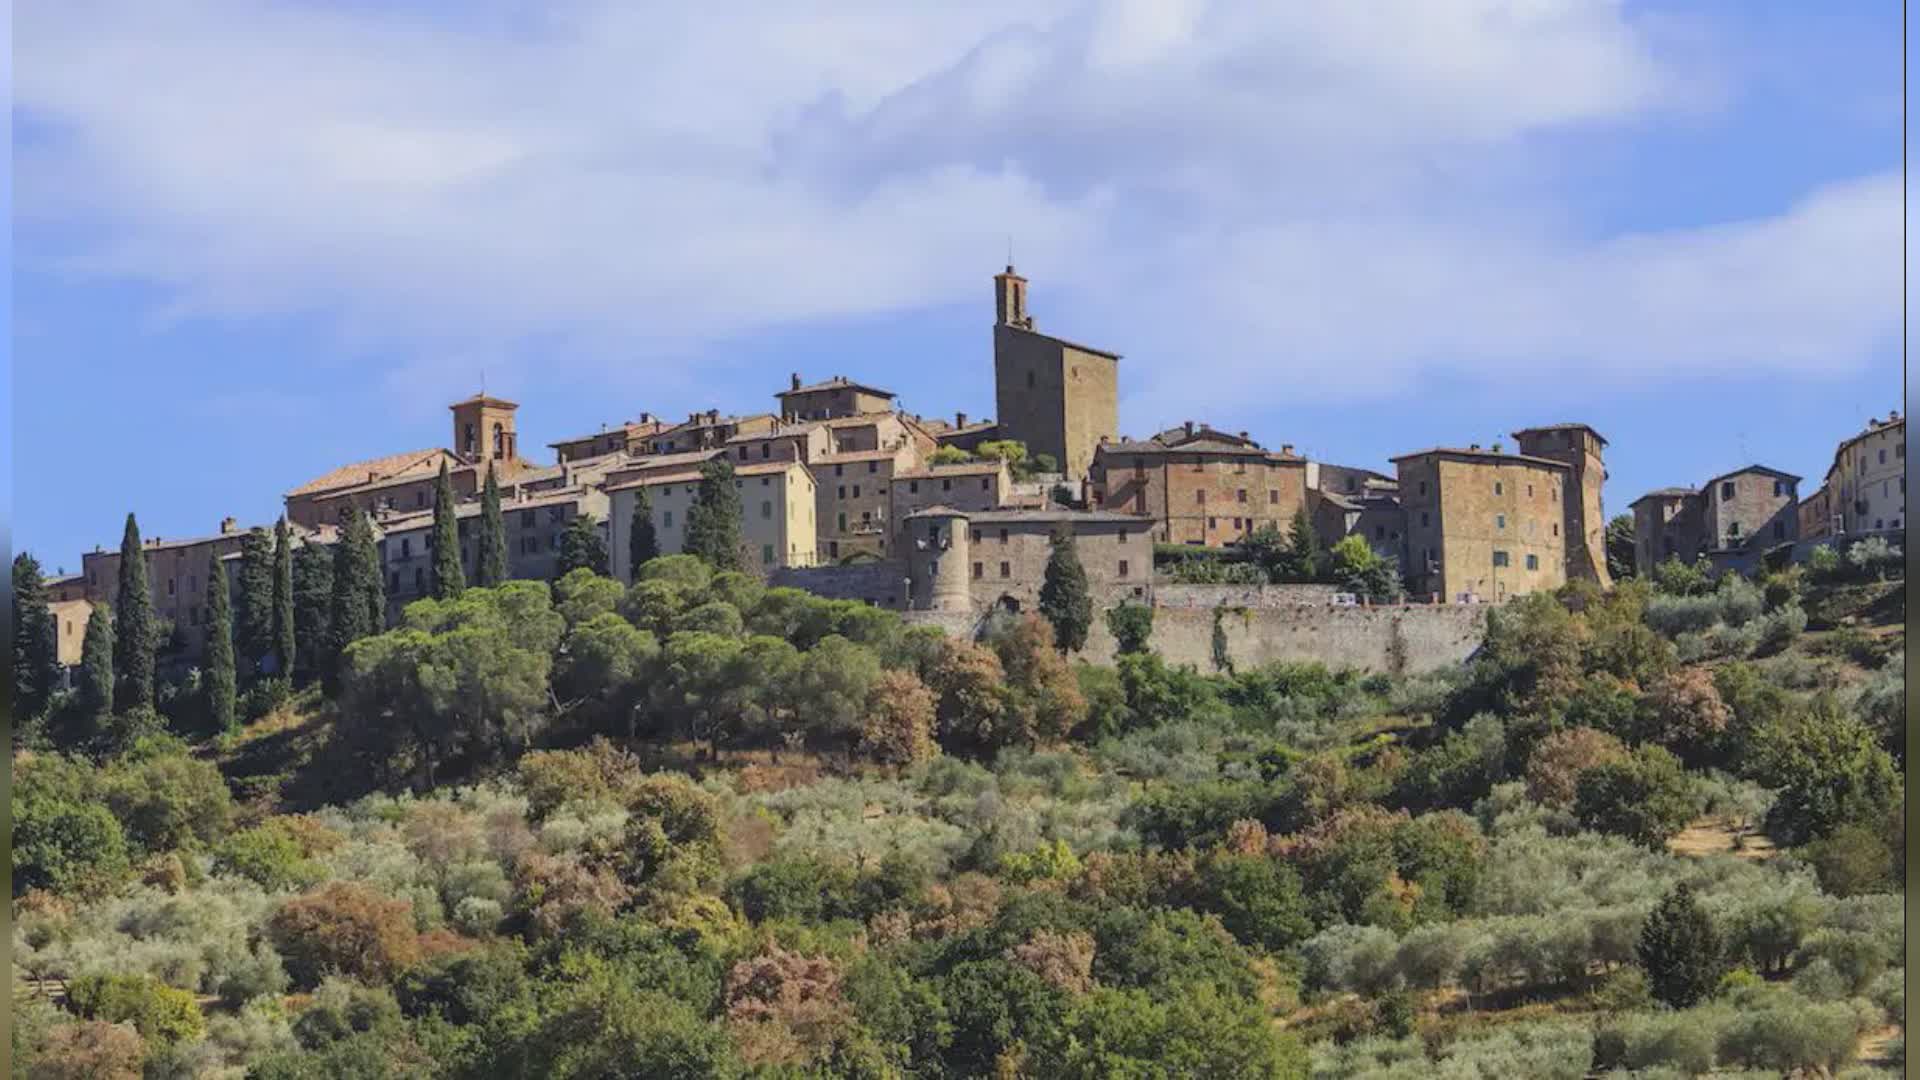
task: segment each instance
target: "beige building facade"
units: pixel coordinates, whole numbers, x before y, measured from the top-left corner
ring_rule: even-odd
[[[1144,601],[1150,594],[1152,574],[1152,520],[1140,516],[1100,511],[1042,510],[995,510],[970,512],[939,505],[915,511],[902,522],[912,606],[921,610],[1037,611],[1053,534],[1063,529],[1072,536],[1096,609],[1127,600]]]
[[[803,385],[800,374],[795,373],[790,376],[790,388],[777,394],[780,418],[788,421],[829,419],[892,411],[895,395],[890,391],[855,382],[839,374],[818,384]]]
[[[502,500],[502,523],[505,533],[509,579],[553,580],[556,576],[562,535],[581,514],[592,516],[603,540],[607,538],[608,495],[595,487],[583,486]],[[396,616],[409,603],[432,595],[434,551],[433,511],[376,514],[374,519],[390,617]],[[456,503],[455,514],[464,579],[471,584],[476,576],[482,503],[476,499]]]
[[[1242,434],[1230,435],[1190,424],[1145,441],[1112,441],[1099,445],[1089,476],[1091,506],[1109,511],[1148,516],[1156,522],[1156,540],[1165,543],[1216,547],[1240,542],[1265,525],[1285,530],[1295,513],[1307,505],[1307,462],[1285,446],[1280,452],[1268,451]]]
[[[1003,461],[989,460],[945,465],[931,465],[896,473],[889,490],[891,520],[895,523],[893,542],[896,549],[904,540],[900,526],[912,513],[934,506],[944,506],[967,513],[999,509],[1008,505],[1014,487],[1009,469]]]
[[[1833,517],[1842,532],[1852,534],[1902,529],[1905,522],[1905,419],[1894,411],[1886,420],[1871,419],[1866,430],[1839,444],[1827,477]]]
[[[1567,581],[1563,504],[1572,468],[1557,460],[1467,447],[1433,449],[1395,457],[1399,495],[1406,518],[1407,576],[1410,591],[1448,601],[1500,601],[1542,589],[1555,589]]]
[[[813,566],[817,560],[816,501],[815,482],[807,467],[795,461],[775,461],[735,467],[735,481],[742,507],[741,530],[746,567],[762,575],[776,568]],[[630,532],[633,509],[641,487],[647,491],[660,553],[675,554],[684,551],[686,516],[697,496],[702,476],[697,469],[637,479],[608,489],[610,565],[616,579],[631,581]]]
[[[1608,441],[1587,424],[1567,423],[1523,429],[1513,433],[1519,454],[1558,461],[1570,467],[1562,510],[1567,579],[1592,581],[1609,588],[1612,583],[1605,556],[1605,512],[1602,488],[1607,477],[1602,454]]]

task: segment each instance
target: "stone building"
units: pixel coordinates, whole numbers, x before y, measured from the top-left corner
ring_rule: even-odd
[[[647,455],[664,455],[720,448],[736,437],[769,431],[778,423],[778,418],[770,413],[723,417],[718,410],[690,413],[688,419],[647,438],[639,451]]]
[[[64,667],[74,667],[81,663],[85,631],[95,605],[83,597],[61,599],[50,598],[47,605],[55,628],[57,663]]]
[[[952,447],[970,453],[976,452],[982,443],[1000,439],[999,426],[990,418],[970,420],[968,414],[957,411],[951,423],[944,420],[916,418],[935,440],[937,447]]]
[[[808,468],[796,461],[771,461],[734,467],[742,508],[741,531],[747,569],[763,575],[777,568],[813,566],[817,559],[816,504],[815,482]],[[678,471],[645,476],[606,488],[609,505],[610,566],[616,579],[631,580],[630,531],[633,510],[640,488],[646,488],[661,554],[683,552],[687,510],[693,505],[703,478],[697,467]]]
[[[780,405],[778,416],[785,421],[820,420],[892,411],[895,395],[890,391],[855,382],[839,375],[819,383],[803,386],[800,374],[795,373],[790,376],[790,388],[777,394]]]
[[[1445,601],[1501,601],[1536,590],[1557,588],[1566,581],[1565,514],[1562,504],[1573,469],[1563,461],[1476,447],[1436,448],[1395,457],[1400,500],[1406,518],[1406,575],[1411,593],[1431,595]]]
[[[1829,487],[1824,482],[1815,492],[1801,500],[1796,509],[1797,526],[1801,540],[1815,540],[1827,538],[1835,531],[1835,522]]]
[[[608,488],[626,485],[637,480],[692,471],[697,472],[708,461],[725,454],[725,447],[716,447],[711,449],[644,456],[625,460],[605,474],[603,485]]]
[[[1096,610],[1107,608],[1125,599],[1146,600],[1152,584],[1152,520],[1143,516],[1103,511],[1043,510],[990,510],[969,512],[941,504],[918,509],[903,519],[904,550],[912,607],[922,610],[985,612],[991,610],[1036,611],[1054,532],[1064,529],[1073,537]]]
[[[174,626],[174,648],[160,642],[161,651],[188,659],[202,654],[205,644],[209,574],[223,556],[238,553],[247,531],[239,527],[231,517],[222,521],[220,532],[208,537],[166,539],[157,535],[143,540],[149,590],[156,616]],[[120,553],[117,547],[83,553],[80,580],[85,583],[83,598],[91,603],[113,603],[117,596]],[[68,589],[64,586],[58,595],[65,595]]]
[[[1013,488],[1010,471],[1003,460],[987,460],[946,465],[931,465],[897,472],[889,487],[890,517],[896,526],[892,541],[896,549],[905,540],[900,529],[908,516],[919,510],[934,506],[943,506],[966,512],[995,510],[1007,506]]]
[[[508,575],[511,579],[552,580],[556,575],[561,538],[577,515],[586,514],[594,519],[604,540],[607,536],[608,496],[597,488],[585,485],[502,500],[502,521],[507,549]],[[431,595],[433,578],[433,510],[375,514],[374,522],[384,575],[390,617],[397,616],[406,604]],[[456,503],[455,514],[464,579],[471,584],[476,576],[479,531],[483,505],[477,498]]]
[[[1119,355],[1037,332],[1027,311],[1026,282],[1009,263],[1005,272],[995,276],[996,300],[994,351],[998,437],[1025,443],[1029,456],[1050,455],[1067,477],[1078,479],[1086,476],[1100,442],[1117,434],[1117,384]]]
[[[1904,438],[1906,421],[1895,411],[1885,420],[1870,418],[1866,429],[1839,444],[1825,483],[1839,531],[1850,535],[1903,528],[1905,517]]]
[[[914,445],[903,440],[890,448],[855,450],[825,455],[810,463],[817,494],[816,516],[820,562],[830,562],[856,555],[886,556],[889,552],[892,515],[892,488],[895,476],[916,472],[922,461]]]
[[[1099,444],[1089,476],[1091,506],[1153,518],[1158,542],[1216,547],[1238,542],[1266,524],[1285,530],[1295,512],[1306,505],[1307,463],[1287,446],[1276,452],[1267,450],[1241,433],[1235,436],[1190,423],[1143,441],[1121,440]]]
[[[1671,558],[1690,564],[1704,554],[1707,548],[1702,499],[1697,491],[1689,488],[1674,487],[1655,490],[1637,499],[1630,505],[1635,525],[1635,561],[1637,574],[1644,578],[1650,574],[1654,566]]]
[[[1606,588],[1612,585],[1605,554],[1605,530],[1606,520],[1602,490],[1606,476],[1602,452],[1608,441],[1587,424],[1565,423],[1523,429],[1512,434],[1520,454],[1560,461],[1571,469],[1562,512],[1568,580],[1591,580]]]
[[[818,422],[794,422],[780,421],[764,431],[735,435],[724,447],[736,466],[755,462],[786,461],[811,462],[831,452],[833,444],[831,429]]]
[[[445,464],[456,496],[463,497],[480,491],[487,467],[495,470],[497,481],[507,481],[528,465],[518,454],[514,420],[517,404],[481,393],[450,405],[454,449],[432,448],[361,461],[336,468],[287,492],[284,497],[288,521],[307,528],[336,525],[344,511],[353,506],[369,514],[384,510],[398,512],[431,507],[439,469]]]
[[[1798,539],[1797,487],[1800,477],[1776,469],[1755,464],[1710,479],[1702,488],[1702,524],[1709,552],[1757,546],[1765,547]]]
[[[620,453],[636,453],[650,439],[666,430],[670,425],[646,412],[642,412],[636,421],[627,422],[610,429],[603,425],[600,432],[567,438],[547,444],[554,450],[558,462],[572,462]]]

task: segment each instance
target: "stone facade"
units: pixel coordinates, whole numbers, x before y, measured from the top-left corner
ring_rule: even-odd
[[[969,512],[987,511],[1007,506],[1013,486],[1009,470],[1002,461],[982,461],[959,464],[929,466],[897,472],[889,488],[891,520],[894,524],[893,546],[900,551],[902,523],[916,511],[935,506],[946,506]]]
[[[957,520],[965,522],[965,544],[953,561],[964,568],[973,610],[1036,611],[1054,531],[1064,528],[1071,531],[1095,606],[1103,609],[1125,600],[1145,601],[1152,583],[1152,521],[1130,514],[1057,510],[998,510],[959,515]]]
[[[1797,502],[1798,476],[1755,464],[1714,478],[1702,486],[1703,532],[1711,550],[1726,550],[1755,546],[1764,547],[1796,540],[1798,527]]]
[[[1814,493],[1801,500],[1796,509],[1797,526],[1800,538],[1804,540],[1820,539],[1830,536],[1833,531],[1833,511],[1829,488],[1823,483]]]
[[[797,462],[772,462],[735,467],[735,475],[742,508],[741,534],[749,571],[765,575],[778,568],[810,566],[817,561],[816,504],[815,484],[809,469]],[[632,512],[639,488],[646,487],[661,554],[675,554],[683,551],[687,511],[694,503],[702,478],[697,468],[637,479],[608,489],[610,560],[614,577],[631,581],[630,532]]]
[[[1220,610],[1219,623],[1226,636],[1228,659],[1239,669],[1274,663],[1318,662],[1334,669],[1355,669],[1369,673],[1416,674],[1463,664],[1484,641],[1487,608],[1481,605],[1425,605],[1350,607],[1290,603],[1282,606]],[[1190,665],[1205,672],[1213,670],[1213,633],[1216,611],[1196,609],[1156,609],[1150,644],[1168,663]],[[1107,663],[1117,649],[1102,619],[1096,618],[1083,656],[1096,663]]]
[[[611,454],[631,452],[643,446],[646,440],[666,430],[669,425],[648,413],[642,412],[637,421],[624,423],[612,429],[604,428],[598,433],[574,437],[547,444],[554,450],[558,462],[568,462],[600,457]]]
[[[49,599],[48,607],[55,629],[57,662],[64,667],[75,667],[81,662],[86,627],[95,605],[82,597]]]
[[[1400,498],[1406,516],[1407,576],[1410,592],[1451,601],[1466,599],[1496,602],[1537,590],[1557,588],[1566,581],[1563,497],[1571,470],[1564,462],[1471,447],[1434,449],[1395,458]]]
[[[896,473],[914,471],[920,458],[910,443],[888,449],[859,450],[824,456],[810,464],[816,485],[819,561],[830,562],[856,555],[886,556],[889,552],[893,510],[891,490]]]
[[[1117,388],[1119,355],[1036,332],[1026,307],[1026,281],[1009,267],[995,278],[997,319],[993,330],[998,437],[1023,442],[1030,456],[1050,455],[1068,476],[1078,477],[1086,475],[1100,442],[1117,434]]]
[[[1284,530],[1307,501],[1306,461],[1286,450],[1274,453],[1240,437],[1225,437],[1188,428],[1188,438],[1156,438],[1144,441],[1111,441],[1098,446],[1089,480],[1092,505],[1108,510],[1151,516],[1155,521],[1158,542],[1218,547],[1239,541],[1265,525]]]
[[[223,556],[238,553],[247,530],[237,528],[229,518],[218,535],[197,538],[169,540],[159,537],[148,538],[144,546],[150,595],[156,616],[172,623],[187,658],[201,654],[205,646],[208,579]],[[84,599],[92,603],[113,603],[117,595],[120,555],[118,547],[83,554],[81,579],[85,584]]]
[[[1843,532],[1850,534],[1902,529],[1905,521],[1905,420],[1896,411],[1885,420],[1870,419],[1867,430],[1839,444],[1825,483],[1832,502],[1832,513]]]
[[[771,413],[736,416],[722,416],[717,409],[689,414],[688,419],[646,439],[640,449],[645,455],[667,455],[720,448],[737,437],[769,431],[780,421]]]
[[[787,420],[819,420],[891,411],[895,395],[889,391],[857,383],[841,375],[817,384],[803,385],[799,373],[791,375],[790,389],[775,395],[780,403],[779,416]]]
[[[556,576],[561,539],[575,517],[585,513],[594,519],[603,540],[607,540],[608,495],[593,487],[582,487],[501,502],[502,518],[507,548],[508,574],[512,579],[553,580]],[[389,613],[396,616],[407,604],[431,595],[433,576],[433,511],[378,515],[374,519],[385,582]],[[455,512],[464,578],[469,584],[475,581],[482,505],[479,499],[456,503]]]
[[[1605,513],[1602,489],[1606,476],[1602,454],[1607,441],[1596,431],[1585,424],[1570,423],[1523,429],[1513,433],[1520,454],[1559,461],[1571,468],[1562,507],[1567,579],[1593,581],[1606,588],[1612,585],[1605,554]]]
[[[1655,565],[1671,558],[1690,564],[1704,554],[1707,548],[1702,502],[1697,492],[1687,488],[1668,488],[1649,493],[1634,501],[1631,506],[1635,524],[1635,553],[1636,571],[1642,577],[1649,575]]]
[[[498,468],[519,460],[514,415],[519,405],[515,403],[481,393],[449,406],[453,416],[453,452],[469,464],[495,463]]]

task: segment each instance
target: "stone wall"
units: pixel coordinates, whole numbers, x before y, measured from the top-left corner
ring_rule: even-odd
[[[1320,662],[1331,668],[1355,668],[1371,673],[1415,674],[1461,664],[1482,644],[1487,605],[1420,605],[1359,607],[1291,604],[1221,613],[1232,663],[1243,668],[1278,662]],[[1156,609],[1150,645],[1171,664],[1192,664],[1202,671],[1212,671],[1214,615],[1212,609]],[[1101,618],[1096,620],[1083,655],[1092,662],[1109,663],[1116,647]]]
[[[1197,584],[1156,584],[1153,590],[1153,602],[1156,608],[1188,610],[1211,610],[1216,607],[1243,608],[1290,608],[1302,605],[1327,605],[1335,594],[1341,591],[1338,586],[1326,584],[1213,585]]]
[[[768,585],[798,588],[828,598],[858,600],[897,610],[905,607],[907,570],[904,562],[895,558],[849,564],[799,568],[791,567],[777,568],[768,575]]]

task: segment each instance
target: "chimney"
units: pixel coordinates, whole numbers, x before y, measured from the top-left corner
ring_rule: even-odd
[[[719,416],[718,409],[709,409],[707,416],[707,422],[710,424],[717,423]]]
[[[955,417],[955,425],[956,429],[966,427],[966,414],[963,412],[956,412]]]
[[[1294,450],[1293,444],[1283,444],[1281,448],[1282,455],[1289,455],[1293,454]]]
[[[1469,445],[1469,450],[1474,451],[1480,450],[1480,445],[1477,443],[1473,443]]]
[[[792,391],[796,391],[800,390],[802,383],[801,377],[799,373],[795,372],[790,375],[790,386]]]
[[[237,523],[235,517],[229,516],[222,519],[220,526],[220,535],[227,535],[237,531]]]
[[[1490,448],[1492,452],[1497,454],[1502,452],[1502,443],[1498,442],[1492,443]]]
[[[1184,431],[1186,435],[1190,437],[1194,434],[1195,425],[1193,421],[1188,420],[1184,422]]]
[[[1239,438],[1246,441],[1249,437],[1249,433],[1243,430],[1237,433]]]

